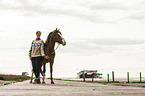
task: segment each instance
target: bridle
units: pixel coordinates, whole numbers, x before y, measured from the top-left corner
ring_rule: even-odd
[[[51,54],[55,54],[54,53],[58,48],[60,44],[59,42],[57,46],[55,49]],[[59,33],[60,38],[61,37],[63,41],[64,37],[63,39],[62,37]],[[53,32],[53,34],[54,34],[54,33]]]

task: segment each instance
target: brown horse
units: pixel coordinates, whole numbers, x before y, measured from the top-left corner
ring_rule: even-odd
[[[48,59],[43,58],[41,62],[43,67],[43,71],[41,71],[41,73],[43,77],[43,82],[41,83],[45,83],[44,79],[45,77],[46,67],[45,69],[46,63],[48,63],[49,61],[50,65],[50,72],[51,84],[54,84],[53,79],[53,75],[52,74],[53,70],[53,66],[55,55],[55,48],[54,50],[55,44],[56,42],[63,45],[64,46],[66,45],[66,41],[65,41],[63,37],[62,39],[62,34],[59,29],[58,31],[56,27],[56,30],[55,30],[49,34],[45,43],[44,48],[45,55],[49,57]],[[33,71],[32,74],[31,81],[29,82],[32,82],[33,75]]]

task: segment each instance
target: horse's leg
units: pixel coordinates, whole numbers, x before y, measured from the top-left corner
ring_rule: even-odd
[[[33,77],[33,68],[32,71],[31,79],[30,83],[32,83]]]
[[[40,71],[40,72],[43,77],[43,72],[41,68]]]
[[[55,84],[53,81],[53,75],[52,77],[53,67],[53,62],[50,63],[50,68],[51,80],[51,84]]]
[[[45,84],[45,80],[44,82],[45,78],[45,71],[46,73],[45,65],[47,64],[43,64],[43,82],[41,83]]]

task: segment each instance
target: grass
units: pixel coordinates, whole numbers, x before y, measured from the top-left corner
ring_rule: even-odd
[[[11,75],[0,74],[0,80],[7,81],[13,81],[20,82],[25,80],[29,80],[31,78],[29,76],[23,75],[13,75],[9,74]]]
[[[52,79],[57,80],[68,81],[81,82],[94,83],[109,83],[103,80],[101,81],[95,81],[91,82],[93,81],[89,81],[85,80],[87,81],[79,80],[70,80],[58,78],[54,78]],[[113,81],[108,82],[111,83],[122,83],[118,81],[113,82]],[[48,79],[50,79],[49,77]]]
[[[56,80],[67,81],[80,82],[92,83],[96,84],[94,83],[98,83],[106,85],[120,86],[128,86],[141,87],[145,87],[145,82],[136,81],[128,82],[130,83],[126,82],[114,81],[115,82],[112,81],[108,82],[104,80],[100,81],[96,81],[92,82],[93,81],[89,81],[85,80],[87,81],[79,80],[71,80],[56,78],[53,79]],[[49,78],[48,77],[48,79],[49,79]]]

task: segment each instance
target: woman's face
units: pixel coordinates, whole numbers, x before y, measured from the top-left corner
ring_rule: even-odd
[[[39,31],[36,35],[38,39],[39,37],[40,39],[41,34]]]

